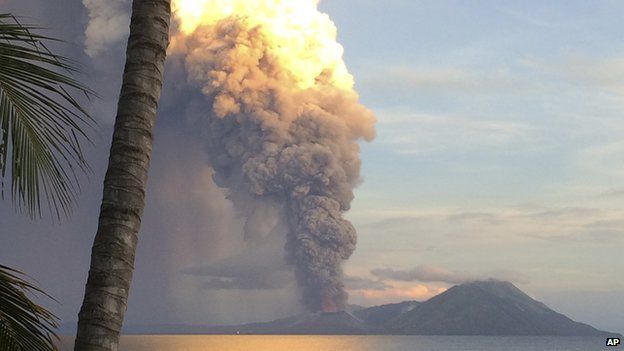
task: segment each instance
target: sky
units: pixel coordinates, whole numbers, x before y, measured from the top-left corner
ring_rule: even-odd
[[[617,1],[428,1],[406,0],[370,1],[322,0],[319,7],[335,21],[349,71],[354,75],[362,103],[375,112],[377,136],[371,143],[362,143],[362,180],[348,216],[358,231],[358,249],[345,266],[351,303],[368,305],[412,299],[424,300],[466,280],[494,278],[511,281],[528,294],[569,317],[609,331],[624,332],[624,261],[619,257],[624,241],[624,121],[621,115],[624,105],[624,3]],[[201,108],[201,99],[180,80],[180,63],[170,59],[160,109],[147,202],[126,324],[223,324],[265,320],[289,315],[301,309],[291,274],[281,260],[281,242],[254,248],[243,243],[241,220],[221,189],[215,186],[200,141],[191,136],[184,119]],[[85,182],[75,215],[59,224],[47,219],[34,222],[14,212],[9,201],[0,202],[0,262],[26,271],[60,302],[47,304],[67,323],[75,321],[86,279],[123,60],[123,29],[128,21],[128,2],[91,0],[62,2],[0,0],[0,8],[40,23],[68,43],[55,47],[83,64],[83,77],[102,97],[88,106],[101,124],[88,155],[94,170]],[[224,277],[240,283],[222,287],[213,277]]]

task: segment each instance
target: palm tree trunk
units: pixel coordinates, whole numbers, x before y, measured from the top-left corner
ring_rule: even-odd
[[[126,54],[126,61],[109,159],[109,163],[104,182],[103,198],[100,212],[98,228],[92,250],[91,263],[83,303],[79,314],[78,331],[74,351],[94,351],[117,350],[132,278],[138,235],[145,203],[146,185],[152,147],[152,137],[162,85],[164,65],[169,38],[170,0],[133,0],[132,16]]]

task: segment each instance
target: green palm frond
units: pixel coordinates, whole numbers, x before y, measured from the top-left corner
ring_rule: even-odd
[[[67,90],[82,92],[88,97],[94,96],[93,92],[69,75],[75,71],[73,63],[64,57],[52,54],[43,43],[54,39],[37,34],[38,27],[22,24],[9,14],[0,14],[0,183],[1,197],[4,198],[4,180],[9,172],[11,179],[11,195],[18,208],[25,211],[32,217],[41,216],[41,201],[45,199],[51,211],[58,217],[69,212],[79,189],[77,173],[88,171],[81,147],[81,140],[90,140],[83,130],[94,122],[77,100]]]
[[[59,340],[54,331],[57,327],[57,318],[47,310],[31,301],[27,294],[36,293],[47,295],[21,277],[21,273],[0,264],[0,350],[5,351],[56,351],[55,342]]]

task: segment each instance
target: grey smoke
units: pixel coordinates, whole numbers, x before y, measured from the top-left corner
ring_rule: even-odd
[[[276,290],[290,287],[293,280],[292,272],[288,270],[282,257],[280,247],[270,240],[264,240],[264,242],[255,241],[255,245],[251,245],[237,254],[232,255],[222,259],[214,260],[200,266],[190,267],[183,270],[186,274],[201,278],[207,278],[200,285],[201,289],[210,290]]]
[[[351,223],[343,218],[353,198],[353,189],[360,180],[360,165],[358,139],[372,140],[374,133],[374,116],[359,103],[357,94],[333,87],[322,75],[317,80],[318,88],[299,90],[293,77],[281,67],[268,48],[266,40],[259,28],[249,30],[237,20],[224,20],[214,26],[200,28],[185,41],[183,53],[189,81],[202,90],[206,98],[206,112],[196,123],[203,133],[216,184],[229,190],[228,196],[247,218],[247,237],[286,236],[286,261],[294,267],[298,284],[302,291],[304,304],[309,310],[344,309],[347,298],[343,282],[342,262],[350,257],[356,246],[356,232]],[[263,226],[251,223],[263,219]],[[267,217],[258,210],[278,217]],[[267,203],[271,209],[265,210]]]
[[[285,271],[279,271],[266,275],[250,276],[231,278],[224,278],[220,277],[216,278],[212,278],[201,284],[201,288],[207,290],[274,290],[287,288],[291,282],[289,273]]]
[[[126,39],[129,31],[131,0],[83,0],[83,5],[87,8],[89,16],[89,22],[85,32],[85,52],[91,57],[95,57]]]

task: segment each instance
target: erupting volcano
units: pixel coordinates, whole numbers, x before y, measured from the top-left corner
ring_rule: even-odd
[[[336,28],[328,16],[318,11],[316,0],[225,0],[174,0],[173,5],[174,16],[178,31],[172,38],[171,53],[183,56],[189,82],[200,89],[206,98],[206,110],[198,126],[203,132],[210,163],[215,170],[214,181],[229,191],[229,196],[247,217],[246,235],[253,239],[259,227],[253,221],[263,220],[258,209],[271,207],[278,217],[269,231],[286,228],[286,260],[293,266],[304,304],[310,311],[336,312],[344,309],[347,297],[342,280],[342,263],[350,257],[356,246],[356,232],[351,223],[343,218],[353,198],[353,189],[360,180],[360,165],[358,139],[373,140],[375,119],[373,113],[360,104],[353,80],[342,59],[343,48],[336,42]]]

